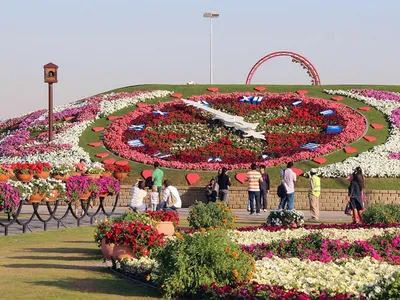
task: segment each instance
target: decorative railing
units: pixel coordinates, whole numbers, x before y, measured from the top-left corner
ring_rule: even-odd
[[[57,229],[59,229],[61,224],[64,228],[68,227],[63,223],[70,214],[76,220],[78,228],[81,224],[81,221],[86,218],[90,218],[90,224],[92,224],[97,216],[103,215],[109,217],[113,215],[118,204],[119,194],[116,194],[114,202],[111,211],[107,213],[105,206],[105,197],[99,197],[99,204],[94,213],[89,211],[91,201],[96,200],[92,197],[86,200],[80,200],[80,204],[83,213],[79,217],[75,212],[75,203],[69,203],[64,214],[57,216],[57,212],[60,213],[60,208],[66,206],[60,204],[64,201],[58,199],[54,202],[46,202],[47,211],[45,214],[39,212],[39,207],[43,207],[44,205],[40,203],[28,203],[25,201],[21,201],[19,205],[13,213],[6,213],[6,221],[0,221],[0,228],[4,227],[4,235],[8,235],[11,226],[20,226],[22,230],[22,233],[25,233],[29,227],[32,221],[36,219],[43,224],[43,230],[46,231],[48,227],[49,222],[53,221],[57,222]],[[33,206],[33,211],[30,217],[22,213],[22,208],[25,206]]]

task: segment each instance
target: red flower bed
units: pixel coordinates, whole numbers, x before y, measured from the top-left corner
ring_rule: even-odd
[[[263,94],[264,100],[258,105],[239,102],[243,96],[260,95],[253,93],[234,93],[230,94],[212,94],[192,97],[192,100],[205,100],[215,109],[221,110],[233,115],[243,116],[247,122],[259,123],[258,130],[265,131],[265,141],[255,140],[259,147],[255,148],[248,147],[249,139],[241,137],[239,132],[228,129],[212,119],[209,114],[203,112],[187,106],[180,101],[175,101],[154,105],[148,105],[128,114],[109,125],[104,134],[104,144],[111,151],[122,157],[144,163],[151,164],[159,160],[157,153],[170,155],[167,159],[161,161],[161,166],[186,169],[217,169],[224,165],[234,169],[246,169],[251,162],[262,162],[269,166],[273,166],[293,161],[312,159],[343,147],[363,135],[366,128],[365,120],[358,112],[346,106],[317,98],[301,97],[302,102],[300,106],[291,106],[300,96],[293,94]],[[210,141],[194,136],[197,132],[181,130],[182,126],[187,129],[196,126],[202,124],[201,130],[209,128]],[[328,125],[340,125],[343,129],[342,133],[328,135],[325,131]],[[308,143],[316,143],[321,145],[314,151],[306,150],[299,147]],[[139,140],[145,145],[142,147],[132,147],[127,143],[132,140]],[[145,128],[141,130],[129,130],[129,126],[145,124]],[[319,112],[330,109],[335,111],[334,115],[322,116]],[[158,110],[169,113],[164,116],[151,113]],[[209,158],[220,158],[221,161],[208,162]],[[267,155],[267,160],[262,156]]]
[[[174,211],[164,210],[160,210],[158,211],[146,211],[146,214],[152,219],[158,222],[173,222],[174,226],[180,225],[179,224],[179,215],[178,213]]]

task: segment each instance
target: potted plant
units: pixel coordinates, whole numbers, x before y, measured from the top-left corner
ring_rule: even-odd
[[[121,180],[125,179],[130,171],[131,171],[131,167],[127,165],[115,165],[115,167],[113,175],[116,179]]]
[[[267,226],[284,226],[296,228],[302,226],[304,223],[304,215],[302,212],[294,210],[285,210],[279,209],[281,210],[272,210],[268,216],[266,222]]]
[[[97,180],[97,182],[99,186],[99,190],[98,190],[100,198],[101,197],[105,197],[109,195],[115,195],[119,193],[120,189],[120,184],[119,180],[118,180],[113,177],[103,177]]]
[[[53,166],[53,168],[51,172],[53,178],[64,181],[67,179],[69,175],[74,173],[73,167],[69,165],[65,164],[60,164],[62,165],[57,165]]]
[[[6,213],[10,213],[14,211],[20,204],[21,199],[20,199],[18,190],[9,184],[4,182],[0,182],[0,212],[4,210]]]
[[[45,201],[49,202],[53,202],[58,198],[65,200],[66,196],[66,184],[59,180],[52,178],[48,178],[47,181],[51,186],[52,187],[51,192],[46,195]]]
[[[19,194],[19,198],[22,200],[27,200],[31,197],[32,193],[32,191],[31,187],[27,184],[23,183],[19,181],[9,180],[7,183],[13,187],[18,190]]]
[[[107,232],[105,236],[106,238],[105,242],[108,244],[112,243],[115,244],[112,256],[115,259],[120,260],[124,258],[139,258],[145,256],[150,256],[153,250],[161,246],[165,245],[164,235],[158,233],[154,226],[144,224],[139,221],[127,222],[126,220],[121,222],[112,222],[111,230]]]
[[[14,166],[14,172],[18,180],[22,182],[28,182],[32,179],[34,174],[37,173],[37,168],[36,164],[26,163],[16,163]]]
[[[158,232],[164,234],[168,236],[170,236],[174,235],[175,231],[175,225],[176,227],[179,223],[179,216],[177,212],[176,211],[166,210],[161,210],[157,211],[147,211],[146,213],[150,218],[156,222],[156,228]]]
[[[103,255],[106,260],[110,260],[113,252],[114,244],[112,243],[108,244],[107,245],[105,236],[111,229],[112,221],[105,219],[105,220],[98,223],[96,228],[95,230],[95,234],[94,236],[96,244],[100,247],[101,247],[101,251]]]
[[[70,202],[74,202],[80,200],[87,200],[90,196],[95,188],[94,179],[86,177],[87,176],[71,176],[66,182],[66,197],[67,197],[66,201],[69,203]]]
[[[10,174],[9,169],[2,165],[0,167],[0,182],[4,182],[8,181],[8,180],[10,176]]]
[[[101,177],[111,177],[115,169],[115,165],[109,164],[105,164],[104,166],[104,170],[101,175]]]
[[[95,178],[97,179],[101,177],[99,176],[103,173],[104,169],[103,164],[102,164],[98,162],[95,162],[91,164],[84,175],[91,178]]]
[[[27,184],[31,189],[32,190],[32,194],[27,202],[30,203],[41,202],[44,198],[44,197],[52,192],[52,188],[53,188],[50,183],[46,180],[42,178],[38,178],[40,179],[35,179],[31,181]]]
[[[39,162],[35,164],[37,169],[36,171],[35,178],[41,178],[45,179],[49,177],[50,176],[50,172],[52,168],[52,167],[49,163],[45,162]]]

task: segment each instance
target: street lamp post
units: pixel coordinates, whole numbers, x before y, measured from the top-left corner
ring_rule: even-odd
[[[49,142],[51,142],[53,138],[53,83],[57,83],[58,82],[57,78],[57,74],[58,66],[52,63],[47,63],[49,64],[44,65],[44,82],[49,84],[48,85],[48,95],[49,93],[48,99],[48,103],[49,109],[48,113],[49,125]]]
[[[211,19],[210,20],[210,60],[210,64],[209,69],[210,75],[209,73],[210,79],[210,84],[214,83],[213,82],[213,63],[212,38],[213,31],[212,30],[212,20],[213,18],[217,18],[219,17],[219,13],[215,12],[205,12],[203,15],[203,17]]]

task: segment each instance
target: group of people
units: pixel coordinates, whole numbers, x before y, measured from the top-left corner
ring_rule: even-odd
[[[171,210],[176,210],[182,207],[182,202],[178,191],[176,187],[172,186],[170,180],[163,180],[164,172],[160,168],[160,164],[157,162],[154,163],[154,170],[151,177],[147,178],[144,180],[138,180],[137,183],[132,186],[131,191],[132,194],[131,199],[128,205],[130,209],[140,212],[145,212],[148,208],[153,211],[160,209]],[[146,200],[150,198],[150,207],[147,207]],[[164,191],[163,196],[161,195],[162,187],[164,187]]]
[[[251,216],[252,214],[260,215],[262,210],[267,212],[267,199],[270,192],[270,180],[265,165],[260,165],[258,172],[256,163],[252,163],[250,171],[246,173],[245,179],[248,183],[248,210]],[[349,201],[347,206],[350,208],[354,223],[358,223],[362,222],[362,213],[364,209],[365,197],[363,193],[365,186],[365,180],[361,168],[357,167],[348,179],[350,183],[348,190]],[[290,210],[294,209],[295,195],[295,187],[297,179],[297,175],[293,170],[294,162],[289,162],[286,168],[280,172],[281,184],[278,186],[277,193],[280,199],[278,209],[285,209]],[[208,202],[217,200],[224,201],[229,205],[229,188],[231,185],[231,180],[228,174],[228,168],[222,168],[216,177],[211,179],[209,183],[205,188],[205,195]],[[317,174],[317,170],[313,168],[308,172],[309,182],[308,197],[311,216],[309,220],[319,220],[319,200],[321,193],[321,181]]]

